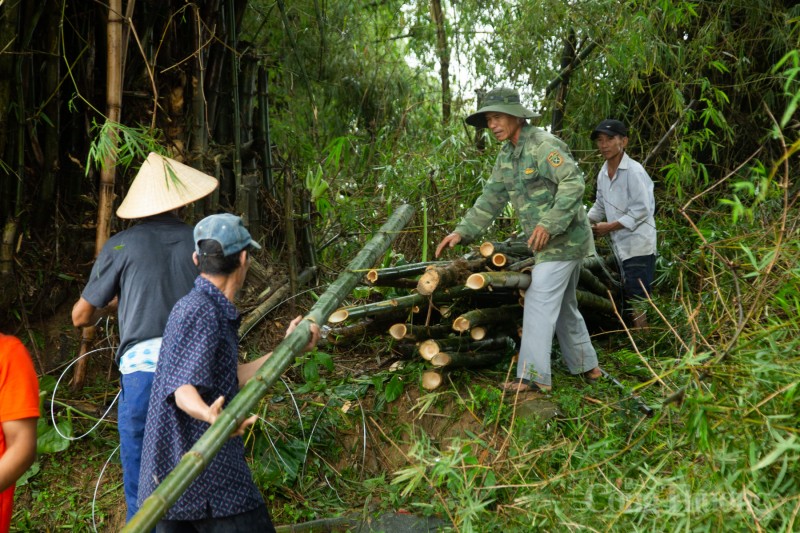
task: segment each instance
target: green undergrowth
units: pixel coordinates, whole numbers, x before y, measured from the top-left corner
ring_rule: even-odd
[[[478,371],[452,371],[442,387],[428,393],[419,385],[424,363],[411,361],[392,366],[390,346],[384,337],[366,337],[352,347],[323,346],[298,358],[259,406],[261,420],[245,438],[253,472],[277,524],[293,524],[340,516],[368,520],[384,513],[406,512],[440,518],[454,531],[722,531],[794,531],[800,510],[798,425],[800,373],[800,249],[796,211],[778,197],[769,205],[749,202],[755,216],[720,225],[726,214],[707,211],[688,228],[672,220],[659,226],[664,242],[650,314],[650,329],[640,331],[615,330],[594,338],[602,366],[617,382],[605,378],[592,386],[570,375],[559,361],[554,362],[554,390],[545,399],[559,411],[549,419],[523,414],[521,400],[497,387],[509,373],[508,363]],[[97,531],[118,530],[124,510],[118,459],[112,458],[96,491],[97,480],[116,444],[115,424],[104,421],[94,433],[65,447],[42,451],[37,469],[19,489],[13,527],[22,532],[66,528],[78,531]],[[88,430],[99,416],[85,406],[108,405],[114,384],[100,378],[75,398],[65,391],[56,407],[57,422],[70,424],[73,436]]]

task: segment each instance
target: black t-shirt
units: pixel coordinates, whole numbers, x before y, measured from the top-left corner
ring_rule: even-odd
[[[192,258],[194,250],[193,229],[172,214],[161,214],[143,219],[140,223],[111,237],[104,246],[93,267],[82,297],[97,308],[105,307],[115,296],[119,296],[120,345],[116,353],[117,362],[129,347],[141,341],[162,336],[170,311],[176,302],[190,291],[198,272]]]

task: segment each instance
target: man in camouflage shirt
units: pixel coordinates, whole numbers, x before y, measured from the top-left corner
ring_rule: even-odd
[[[488,127],[498,141],[506,141],[497,158],[493,171],[480,196],[455,229],[439,243],[436,252],[437,258],[444,248],[470,242],[479,237],[510,201],[518,215],[529,245],[536,257],[531,284],[525,295],[523,331],[517,369],[517,379],[503,385],[509,391],[548,391],[552,385],[550,361],[553,335],[557,336],[564,361],[571,372],[593,382],[601,375],[596,353],[577,305],[576,290],[583,258],[591,251],[593,243],[592,233],[582,202],[585,185],[583,175],[563,141],[542,129],[529,125],[526,119],[540,116],[521,105],[517,90],[498,88],[487,93],[482,107],[466,119],[468,124],[479,128]]]

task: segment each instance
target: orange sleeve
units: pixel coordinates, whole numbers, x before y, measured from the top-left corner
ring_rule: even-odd
[[[35,370],[27,349],[17,338],[0,334],[0,423],[8,421],[40,416],[38,382]]]

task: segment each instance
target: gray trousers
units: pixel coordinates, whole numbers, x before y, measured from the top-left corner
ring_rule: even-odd
[[[540,384],[550,386],[552,382],[551,371],[551,358],[553,335],[557,337],[564,362],[572,374],[580,374],[598,366],[597,354],[592,344],[583,318],[578,309],[576,292],[582,260],[558,261],[538,263],[533,269],[531,284],[525,294],[522,338],[516,377],[528,379]]]

